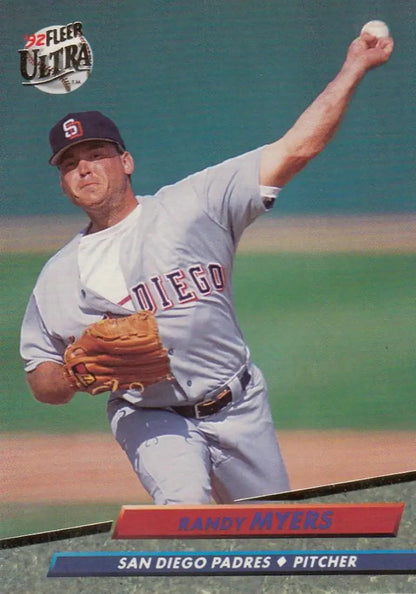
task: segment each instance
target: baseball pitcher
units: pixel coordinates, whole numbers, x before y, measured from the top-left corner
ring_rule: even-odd
[[[351,43],[340,72],[281,139],[191,175],[151,196],[136,196],[130,183],[135,163],[114,123],[98,111],[66,114],[50,131],[51,164],[57,167],[63,192],[88,215],[89,224],[45,264],[30,298],[21,331],[21,351],[29,385],[37,401],[57,405],[69,402],[77,391],[96,395],[108,393],[108,418],[115,438],[126,453],[133,468],[156,504],[223,503],[290,489],[270,411],[266,383],[260,370],[252,361],[235,315],[231,283],[234,257],[242,232],[254,219],[272,207],[279,192],[308,162],[322,151],[337,130],[357,84],[370,69],[387,62],[393,49],[393,40],[364,33]]]

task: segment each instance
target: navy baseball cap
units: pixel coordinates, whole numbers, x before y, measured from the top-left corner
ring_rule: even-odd
[[[118,146],[121,151],[125,151],[125,145],[123,140],[117,127],[113,121],[98,111],[84,111],[86,112],[70,113],[56,123],[49,133],[49,139],[53,154],[49,161],[50,165],[57,165],[60,158],[66,149],[79,143],[91,140],[102,140],[114,143]]]

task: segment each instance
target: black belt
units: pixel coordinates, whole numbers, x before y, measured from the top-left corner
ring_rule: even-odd
[[[218,412],[232,401],[232,390],[226,385],[223,390],[214,398],[209,400],[201,401],[193,405],[185,405],[172,407],[176,412],[185,417],[188,417],[200,419],[209,416]],[[246,387],[251,379],[251,376],[247,369],[246,369],[241,376],[240,381],[243,391]]]

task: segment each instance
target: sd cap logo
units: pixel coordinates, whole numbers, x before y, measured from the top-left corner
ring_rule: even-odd
[[[66,138],[71,139],[83,136],[83,130],[82,125],[80,121],[73,118],[70,118],[63,123],[63,130]]]

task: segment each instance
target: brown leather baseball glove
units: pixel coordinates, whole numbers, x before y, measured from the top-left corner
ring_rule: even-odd
[[[156,320],[151,312],[139,312],[129,316],[118,318],[106,318],[89,326],[80,337],[68,346],[64,354],[63,373],[75,390],[87,392],[94,395],[103,392],[129,388],[140,390],[159,381],[172,379],[167,351],[162,345]]]

